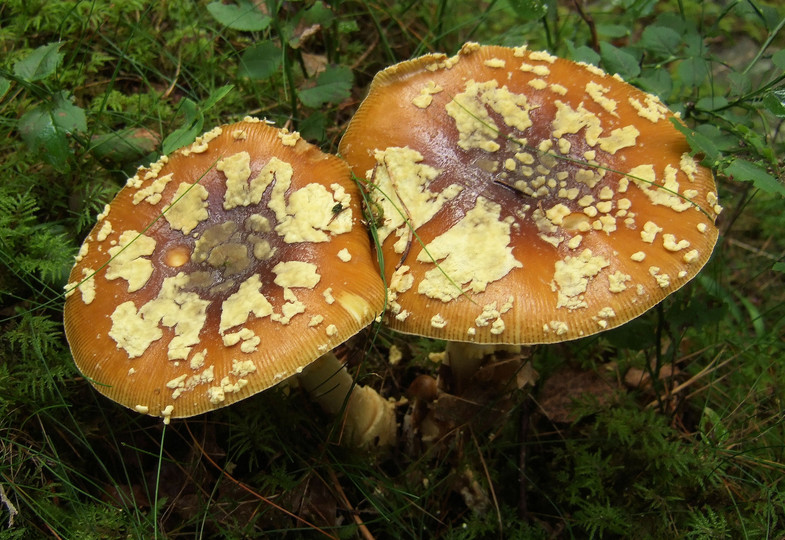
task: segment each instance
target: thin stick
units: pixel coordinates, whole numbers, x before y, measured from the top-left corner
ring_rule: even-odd
[[[164,443],[167,424],[164,422],[161,435],[158,459],[158,464],[156,474],[156,480],[153,504],[154,537],[157,540],[158,538],[158,498],[160,483],[160,479],[162,463]]]
[[[349,509],[354,521],[361,533],[363,538],[366,540],[375,540],[374,536],[363,522],[362,519],[352,506],[343,490],[339,481],[333,470],[329,467],[328,471],[332,485],[337,491],[346,507]]]

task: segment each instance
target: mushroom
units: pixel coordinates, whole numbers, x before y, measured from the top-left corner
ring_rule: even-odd
[[[372,259],[367,230],[359,224],[359,192],[345,163],[302,140],[298,133],[276,129],[257,119],[247,118],[241,122],[212,129],[190,145],[138,171],[98,217],[98,221],[82,245],[70,277],[64,311],[65,331],[77,366],[98,391],[113,400],[138,412],[168,419],[195,415],[241,400],[301,372],[303,368],[367,326],[384,307],[384,288]]]
[[[384,321],[395,330],[457,342],[501,344],[553,343],[582,337],[619,326],[647,310],[691,280],[709,259],[719,232],[714,222],[720,211],[714,177],[691,156],[687,140],[672,124],[680,120],[656,98],[593,66],[564,60],[543,52],[467,43],[455,57],[431,54],[392,66],[377,75],[338,147],[357,177],[365,180],[383,257],[389,305]]]

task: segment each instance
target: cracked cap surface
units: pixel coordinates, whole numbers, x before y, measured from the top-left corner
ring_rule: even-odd
[[[107,207],[82,245],[69,281],[64,312],[65,331],[78,368],[102,394],[141,413],[168,418],[192,416],[246,398],[302,370],[304,366],[366,327],[384,307],[384,288],[373,262],[367,231],[360,224],[360,194],[345,163],[302,140],[297,133],[277,129],[249,117],[240,123],[218,127],[184,148],[137,172]]]
[[[715,220],[720,211],[713,175],[692,157],[686,139],[670,122],[675,116],[657,99],[592,66],[556,58],[548,53],[468,43],[455,57],[433,54],[398,64],[376,75],[368,95],[353,118],[338,148],[357,176],[366,181],[383,253],[390,308],[384,319],[395,330],[449,340],[488,343],[546,343],[578,338],[617,326],[636,317],[688,282],[708,260],[718,236]]]

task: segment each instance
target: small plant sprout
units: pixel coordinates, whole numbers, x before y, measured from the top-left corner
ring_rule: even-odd
[[[383,308],[384,288],[374,266],[366,230],[359,225],[359,193],[344,162],[303,141],[297,132],[276,129],[257,119],[247,118],[241,122],[212,129],[191,144],[138,171],[105,210],[82,245],[68,285],[64,317],[66,334],[78,367],[98,391],[122,405],[166,420],[194,415],[237,402],[301,372],[303,368],[368,325]],[[340,203],[340,214],[331,210]]]
[[[564,60],[543,52],[467,43],[455,57],[431,54],[390,67],[378,74],[340,144],[340,151],[356,175],[364,179],[373,202],[384,209],[378,233],[384,257],[390,307],[384,319],[394,330],[457,342],[481,344],[529,344],[558,342],[583,337],[618,326],[646,311],[692,279],[710,257],[719,233],[714,221],[720,211],[714,177],[691,156],[687,141],[670,120],[676,117],[659,100],[592,66]],[[451,347],[453,365],[462,347]]]

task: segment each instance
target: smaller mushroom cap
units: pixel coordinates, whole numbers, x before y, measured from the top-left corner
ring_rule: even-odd
[[[264,122],[250,118],[238,123],[219,127],[198,138],[196,142],[139,171],[105,209],[82,246],[71,274],[64,311],[65,331],[78,368],[102,394],[138,412],[169,418],[195,415],[246,398],[302,370],[304,366],[367,326],[384,307],[384,288],[374,264],[366,228],[358,224],[360,194],[344,162],[303,141],[296,132],[275,129]]]
[[[390,309],[385,320],[395,330],[455,341],[524,344],[565,341],[609,329],[636,317],[688,282],[708,260],[718,235],[715,219],[720,211],[713,175],[692,157],[686,139],[671,123],[677,118],[656,98],[593,66],[575,63],[541,52],[467,43],[455,57],[432,54],[392,66],[377,75],[338,147],[356,175],[366,180],[383,254]]]

